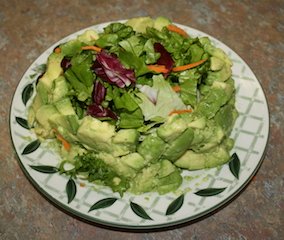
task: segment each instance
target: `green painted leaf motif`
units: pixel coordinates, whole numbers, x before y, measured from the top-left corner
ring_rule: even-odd
[[[28,124],[27,120],[20,117],[17,117],[15,118],[17,123],[23,127],[27,129],[31,129],[30,128]]]
[[[112,205],[116,202],[117,198],[107,198],[100,200],[96,202],[96,203],[91,206],[88,212],[99,209],[104,208],[110,207]]]
[[[40,145],[41,144],[39,140],[38,139],[28,144],[24,149],[22,153],[24,155],[29,154],[33,152],[38,149],[38,148]]]
[[[34,70],[37,74],[41,74],[45,72],[46,70],[47,65],[45,64],[41,64],[37,66],[34,68]]]
[[[28,84],[24,89],[22,93],[22,100],[25,105],[26,105],[26,104],[32,95],[33,93],[34,88],[32,83],[30,84]]]
[[[172,202],[171,203],[168,207],[166,211],[166,215],[170,215],[176,212],[182,207],[184,200],[184,194],[181,195]]]
[[[68,200],[68,204],[72,202],[72,201],[75,197],[77,192],[77,189],[75,181],[71,178],[70,178],[67,183],[66,186],[66,191]]]
[[[229,165],[230,170],[234,176],[238,179],[239,179],[240,163],[240,161],[238,155],[235,153],[233,153],[230,160]]]
[[[153,220],[146,212],[141,206],[133,202],[130,202],[130,206],[134,213],[140,217],[144,219],[151,220]]]
[[[196,195],[206,197],[217,195],[224,191],[227,188],[206,188],[208,189],[203,189],[196,192],[195,193]]]
[[[31,168],[39,172],[44,173],[50,174],[55,173],[59,171],[58,168],[54,167],[55,166],[41,165],[30,165]]]

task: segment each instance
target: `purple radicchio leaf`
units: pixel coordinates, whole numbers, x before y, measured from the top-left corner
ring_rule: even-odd
[[[116,114],[108,108],[104,108],[100,105],[95,104],[97,103],[92,103],[94,104],[89,105],[87,109],[87,114],[92,116],[95,117],[100,118],[109,117],[115,120],[117,120],[118,119]]]
[[[69,68],[71,67],[71,60],[65,57],[64,57],[61,62],[61,66],[64,72]]]
[[[102,105],[100,104],[104,101],[106,93],[106,89],[103,84],[99,81],[96,81],[94,85],[94,88],[92,94],[92,98],[94,103],[98,105]]]
[[[135,82],[135,76],[134,71],[130,69],[126,69],[115,55],[111,55],[105,52],[106,51],[101,51],[101,52],[97,54],[95,63],[94,63],[93,67],[92,67],[96,74],[98,76],[102,79],[121,88],[123,88],[130,85]]]
[[[164,65],[168,71],[169,72],[165,74],[166,76],[164,77],[167,77],[168,74],[172,69],[174,65],[174,60],[172,58],[170,53],[165,49],[163,45],[157,42],[155,43],[154,44],[154,48],[155,52],[161,53],[160,54],[160,58],[157,60],[157,64],[160,65]]]

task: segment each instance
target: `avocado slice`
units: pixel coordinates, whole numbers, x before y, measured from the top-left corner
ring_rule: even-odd
[[[129,19],[125,24],[132,27],[134,31],[144,33],[146,32],[146,28],[149,27],[153,27],[154,25],[154,20],[150,17],[137,17],[135,18]]]
[[[155,134],[152,134],[145,137],[145,138],[138,147],[137,150],[137,152],[141,154],[144,158],[146,162],[150,162],[152,163],[157,162],[160,157],[164,151],[166,145],[164,141]]]
[[[220,145],[210,151],[202,153],[197,153],[191,150],[186,151],[185,154],[180,157],[174,164],[178,167],[190,170],[197,170],[207,168],[211,168],[219,166],[224,164],[229,161],[230,157],[230,156],[225,144],[220,144]]]
[[[54,53],[54,52],[50,54],[47,61],[47,66],[46,71],[43,76],[39,79],[39,83],[40,81],[45,86],[48,91],[52,88],[53,81],[60,76],[63,72],[63,70],[61,66],[61,62],[64,56],[62,53]]]
[[[115,134],[115,127],[107,122],[103,122],[97,119],[90,116],[85,116],[82,120],[79,127],[77,132],[77,136],[80,142],[87,148],[92,149],[98,152],[100,151],[104,151],[108,153],[112,152],[112,138]]]
[[[163,157],[171,161],[175,161],[185,153],[189,148],[193,139],[194,135],[194,131],[190,128],[186,129],[181,135],[169,144],[163,154]]]

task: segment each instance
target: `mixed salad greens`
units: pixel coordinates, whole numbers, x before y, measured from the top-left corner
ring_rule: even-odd
[[[164,17],[153,19],[149,17],[141,17],[122,22],[114,22],[105,27],[102,32],[87,30],[76,38],[61,44],[55,48],[48,58],[46,71],[36,82],[36,94],[30,107],[28,120],[35,133],[43,140],[49,140],[59,147],[62,160],[59,167],[62,173],[87,180],[94,183],[109,186],[113,191],[122,194],[127,191],[137,194],[154,191],[163,194],[177,189],[182,183],[181,170],[195,170],[216,167],[228,162],[234,142],[229,136],[238,115],[235,105],[235,93],[234,82],[231,76],[231,61],[223,51],[215,47],[207,37],[193,37]]]

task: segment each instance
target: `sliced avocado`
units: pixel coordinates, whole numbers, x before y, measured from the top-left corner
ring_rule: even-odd
[[[93,45],[96,39],[98,39],[99,35],[98,34],[95,30],[91,29],[89,30],[87,30],[82,33],[82,34],[77,37],[77,38],[79,41],[84,43],[88,45]]]
[[[215,147],[221,143],[225,136],[224,132],[220,126],[218,126],[214,125],[216,126],[211,126],[204,129],[203,131],[195,132],[194,136],[198,135],[199,134],[203,135],[202,142],[197,142],[195,137],[190,148],[196,152],[205,152],[209,150],[210,149]],[[200,136],[197,136],[197,138],[201,139],[200,138]]]
[[[57,109],[62,115],[76,115],[75,110],[73,108],[70,98],[66,98],[62,99],[54,103],[54,105]]]
[[[139,170],[144,167],[145,163],[144,158],[138,153],[135,152],[121,157],[120,160],[123,164],[125,164],[130,167],[138,171]]]
[[[229,161],[230,157],[229,153],[226,148],[224,144],[222,144],[214,148],[210,151],[203,153],[197,153],[191,150],[189,150],[173,164],[177,165],[176,166],[190,170],[195,170],[207,168],[211,168],[216,167],[222,165],[228,161]]]
[[[68,84],[64,76],[60,76],[54,80],[51,92],[52,96],[51,97],[51,102],[55,102],[67,96],[69,92],[69,89]]]
[[[221,70],[224,65],[224,61],[221,59],[217,57],[212,56],[211,58],[210,56],[210,68],[212,71],[216,71]]]
[[[175,165],[173,165],[170,161],[166,160],[163,160],[162,159],[160,168],[159,173],[159,178],[161,178],[165,177],[169,175],[175,171],[176,171],[176,169]]]
[[[157,129],[157,135],[166,142],[170,142],[177,138],[183,132],[187,129],[187,124],[185,120],[178,115],[173,115],[169,117],[166,122]]]
[[[53,117],[51,116],[58,115],[59,113],[56,108],[52,105],[44,105],[40,107],[36,113],[35,117],[37,121],[40,125],[41,128],[46,130],[48,131],[52,129],[52,127],[50,124],[49,119]]]
[[[217,57],[221,59],[226,63],[231,66],[232,64],[232,63],[228,56],[222,49],[218,48],[215,47],[211,42],[208,37],[200,37],[199,40],[203,47],[205,51],[209,53],[212,56]]]
[[[64,130],[69,132],[74,135],[77,133],[77,130],[79,126],[78,120],[76,116],[77,115],[63,115],[59,113],[56,115],[54,115],[49,118],[49,121],[52,127],[53,128],[57,129],[60,127],[64,128]]]
[[[166,145],[164,141],[156,135],[154,134],[153,134],[146,136],[146,137],[141,143],[138,147],[137,152],[141,154],[144,158],[146,162],[150,162],[154,163],[154,162],[158,161],[158,160],[164,151]]]
[[[154,20],[150,17],[136,17],[138,18],[133,18],[128,20],[125,24],[132,27],[134,31],[144,33],[146,32],[146,28],[149,27],[153,27],[154,25]]]
[[[182,133],[182,134],[169,144],[163,154],[163,157],[171,161],[175,161],[185,153],[189,148],[193,139],[194,135],[194,131],[190,128],[189,128]]]
[[[88,148],[90,148],[96,151],[103,151],[108,152],[108,153],[112,151],[112,138],[115,134],[115,126],[112,125],[106,122],[103,122],[97,119],[90,116],[85,116],[82,120],[79,127],[77,132],[77,136],[80,142],[86,146]]]
[[[60,76],[62,74],[63,70],[61,66],[61,62],[63,58],[64,57],[62,53],[54,53],[54,52],[50,54],[47,61],[47,66],[46,71],[42,77],[38,80],[44,85],[45,85],[46,89],[49,91],[51,88],[54,80]]]
[[[36,87],[37,96],[38,94],[41,100],[40,103],[41,101],[41,105],[44,105],[49,103],[49,97],[48,90],[42,81],[39,81]]]
[[[136,147],[138,143],[139,136],[139,132],[135,129],[120,129],[115,135],[112,140],[113,146],[112,156],[121,156],[126,155],[132,152],[134,152],[136,151]]]
[[[136,175],[136,176],[131,183],[131,185],[129,191],[135,194],[141,194],[147,192],[153,192],[156,187],[157,186],[159,181],[158,176],[157,178],[160,168],[160,163],[154,163],[156,164],[152,164],[148,167],[143,168],[141,172]]]
[[[161,31],[163,28],[164,27],[170,24],[171,24],[171,22],[168,18],[161,16],[157,17],[154,21],[154,25],[153,27],[158,30]]]
[[[136,174],[136,170],[126,164],[124,164],[121,160],[120,162],[120,158],[117,158],[108,153],[104,152],[101,152],[97,154],[97,157],[102,160],[107,164],[111,167],[110,168],[114,170],[118,175],[123,177],[126,178],[133,178]]]
[[[234,125],[234,123],[238,116],[238,113],[233,104],[228,104],[219,109],[214,118],[215,122],[221,127],[227,136],[231,133],[232,128]]]
[[[220,70],[216,71],[208,71],[208,74],[206,80],[205,78],[205,83],[209,85],[211,85],[216,81],[224,82],[230,78],[232,74],[231,66],[227,64],[224,64],[222,68]]]
[[[199,115],[200,117],[204,116],[209,119],[213,117],[214,117],[218,110],[230,100],[232,96],[234,89],[232,85],[228,83],[221,82],[217,82],[215,81],[212,86],[209,92],[201,98],[200,102],[198,103],[196,107],[195,114]]]
[[[177,170],[167,176],[160,179],[159,178],[159,183],[156,189],[159,194],[166,194],[166,193],[175,191],[181,185],[182,181],[182,176],[181,176],[179,171]]]

